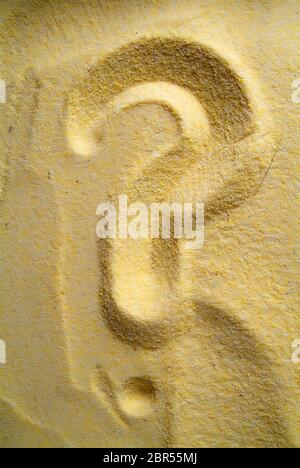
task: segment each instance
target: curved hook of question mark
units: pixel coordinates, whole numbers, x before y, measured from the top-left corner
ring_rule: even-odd
[[[178,202],[182,203],[205,202],[206,222],[242,202],[256,190],[265,170],[265,150],[269,143],[274,146],[271,133],[263,135],[251,108],[245,89],[228,64],[205,47],[181,40],[155,39],[127,46],[119,50],[91,71],[90,82],[79,86],[70,100],[69,138],[73,147],[80,154],[102,154],[101,161],[109,161],[117,174],[112,173],[111,180],[116,180],[107,191],[113,200],[120,193],[128,194],[129,203]],[[188,293],[188,283],[182,274],[186,253],[181,241],[174,239],[140,239],[99,240],[99,246],[102,278],[100,292],[104,317],[117,336],[132,344],[150,348],[161,346],[166,340],[184,332],[194,325],[197,314],[193,294]],[[143,159],[136,153],[132,159],[126,159],[126,147],[131,137],[121,138],[129,128],[133,140],[147,121],[147,113],[140,112],[142,107],[156,105],[166,112],[174,124],[163,130],[170,138],[166,144]],[[136,112],[141,114],[141,121],[130,128],[130,119]],[[202,298],[203,305],[213,303],[213,298]],[[135,65],[133,74],[128,65],[130,60]],[[154,128],[154,136],[165,117]],[[174,68],[174,58],[180,62]],[[101,116],[96,112],[101,107]],[[110,148],[115,147],[114,156]]]

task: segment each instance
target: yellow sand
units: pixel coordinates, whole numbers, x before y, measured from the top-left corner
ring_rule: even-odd
[[[299,401],[300,365],[292,361],[293,341],[299,338],[299,130],[300,104],[292,103],[292,81],[298,77],[300,41],[296,16],[298,1],[198,0],[117,1],[7,0],[0,3],[1,77],[7,85],[7,104],[0,104],[1,118],[0,334],[7,347],[7,363],[0,365],[0,447],[300,447]],[[181,240],[96,240],[97,204],[127,193],[129,200],[147,203],[168,201],[205,203],[205,245],[199,250],[185,250]]]

